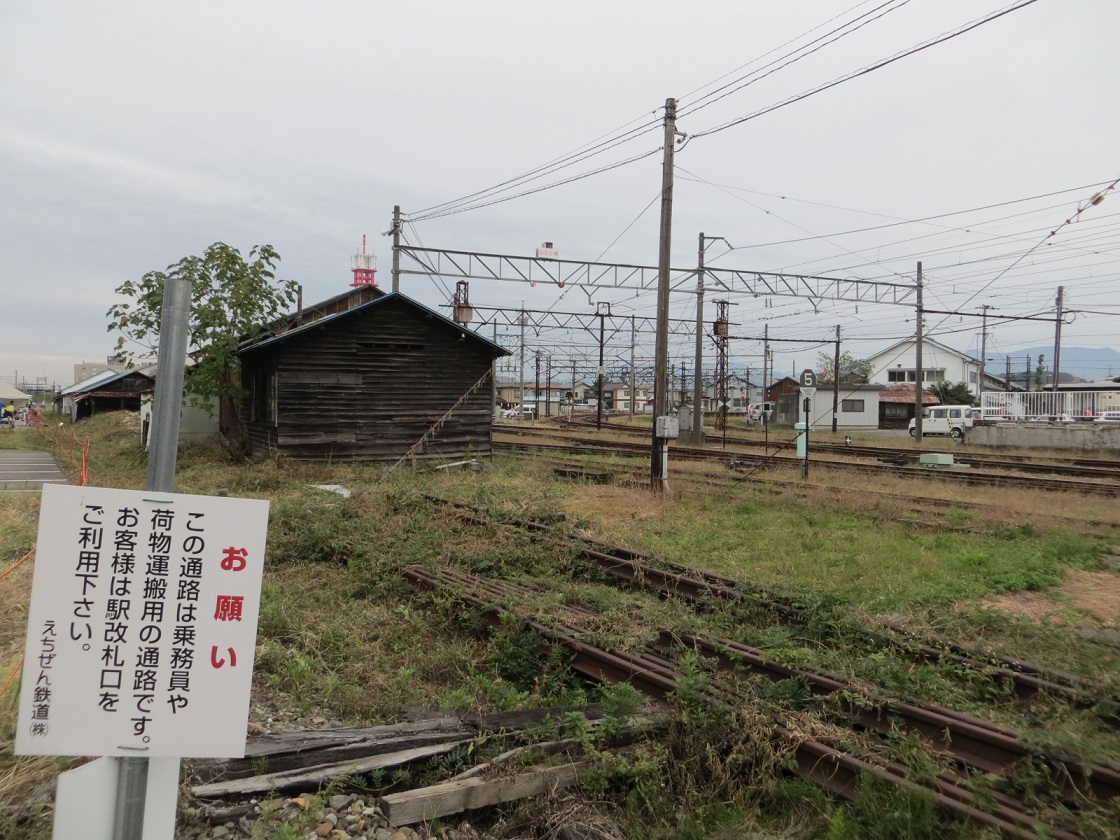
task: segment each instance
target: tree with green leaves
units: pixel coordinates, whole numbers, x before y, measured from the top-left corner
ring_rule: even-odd
[[[936,396],[941,403],[947,405],[970,405],[974,403],[975,399],[968,386],[963,382],[951,383],[947,381],[939,381],[927,387],[927,391]]]
[[[867,384],[874,369],[871,362],[856,358],[847,352],[843,352],[840,357],[840,384]],[[834,356],[826,353],[818,353],[816,372],[818,382],[835,383]]]
[[[193,403],[207,407],[219,406],[222,429],[233,448],[240,447],[244,434],[237,402],[246,394],[241,385],[237,348],[242,341],[259,337],[271,329],[297,299],[297,284],[293,281],[277,281],[274,270],[280,258],[272,245],[254,246],[246,258],[236,249],[219,241],[206,248],[202,255],[185,257],[165,270],[148,272],[138,281],[127,281],[114,291],[125,299],[109,308],[107,315],[111,320],[107,330],[120,332],[116,348],[133,366],[140,358],[152,358],[158,344],[164,287],[169,277],[190,280],[192,290],[189,324],[185,389]]]

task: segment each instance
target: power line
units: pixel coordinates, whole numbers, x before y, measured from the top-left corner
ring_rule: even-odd
[[[976,20],[882,60],[874,63],[744,116],[691,135],[694,139],[717,133],[757,118],[883,68],[893,63],[960,36],[970,31],[1037,2],[1037,0],[1021,0],[1015,4]]]

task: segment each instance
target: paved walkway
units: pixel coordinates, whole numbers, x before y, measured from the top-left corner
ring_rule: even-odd
[[[0,450],[0,492],[41,492],[42,485],[46,483],[63,484],[70,483],[66,475],[47,452],[27,450]]]

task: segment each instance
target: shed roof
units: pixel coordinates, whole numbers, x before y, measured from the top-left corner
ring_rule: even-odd
[[[110,369],[97,373],[66,388],[61,391],[61,396],[69,396],[88,392],[125,378],[133,374],[138,374],[154,381],[154,376],[149,373],[135,369],[118,372]]]
[[[27,399],[29,395],[6,383],[0,381],[0,400],[6,401],[23,399]]]
[[[494,356],[502,356],[511,355],[509,351],[492,341],[399,292],[391,292],[346,310],[325,316],[306,324],[302,324],[277,335],[254,341],[243,342],[238,352],[244,354],[281,343],[303,334],[314,328],[320,328],[354,316],[356,313],[369,311],[376,307],[382,307],[392,302],[399,302],[409,306],[474,340],[482,343],[489,348]]]

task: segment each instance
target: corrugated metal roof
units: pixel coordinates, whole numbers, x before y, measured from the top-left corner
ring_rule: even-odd
[[[101,372],[78,382],[62,390],[60,396],[68,396],[89,391],[124,378],[135,372],[154,380],[154,376],[149,373],[133,369],[121,372],[114,371],[110,369]]]
[[[383,305],[390,301],[400,300],[472,338],[481,342],[498,352],[498,355],[511,355],[509,351],[494,342],[399,292],[391,292],[383,296],[342,312],[338,312],[289,330],[281,334],[253,342],[244,342],[238,352],[244,353],[253,351],[282,342],[313,329],[318,328],[343,318],[351,317],[356,313],[366,311],[370,308]]]

